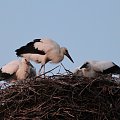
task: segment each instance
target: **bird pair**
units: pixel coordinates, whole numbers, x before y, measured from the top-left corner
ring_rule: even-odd
[[[1,78],[6,79],[10,77],[11,76],[16,76],[13,78],[21,79],[25,79],[28,75],[27,73],[29,73],[31,74],[31,72],[29,72],[29,68],[30,66],[28,64],[30,60],[31,60],[37,63],[41,63],[41,67],[39,71],[39,74],[42,69],[43,69],[43,73],[45,73],[45,64],[49,62],[50,60],[53,63],[57,63],[61,62],[64,58],[64,54],[65,55],[74,63],[66,47],[61,47],[54,41],[48,38],[44,38],[42,39],[35,39],[31,42],[27,43],[26,45],[19,48],[20,49],[15,50],[17,56],[22,57],[22,60],[20,61],[13,61],[2,67],[0,72],[0,76]],[[26,74],[26,70],[27,72]]]
[[[90,78],[93,78],[100,74],[120,74],[120,67],[111,61],[98,61],[92,60],[94,61],[88,61],[86,62],[81,66],[77,68],[73,71],[73,75],[76,76],[82,76]]]

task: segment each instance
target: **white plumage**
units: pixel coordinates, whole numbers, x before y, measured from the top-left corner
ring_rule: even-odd
[[[89,61],[85,62],[82,66],[78,68],[74,71],[74,75],[79,76],[84,75],[82,76],[89,77],[94,77],[98,75],[99,73],[103,74],[107,74],[111,73],[116,74],[120,74],[120,67],[111,61],[100,61],[92,60],[94,61]]]
[[[34,76],[36,75],[36,72],[34,68],[30,62],[29,62],[24,58],[20,59],[22,60],[14,60],[3,66],[0,70],[0,79],[3,80],[7,80],[5,79],[10,80],[12,79],[17,80],[23,80],[27,78],[28,76],[29,78],[29,74],[31,77],[31,73],[33,77]]]
[[[1,68],[2,73],[5,73],[12,74],[16,71],[18,70],[20,61],[18,60],[14,60],[5,65]]]
[[[44,65],[44,69],[43,74],[45,71],[45,64],[50,61],[53,63],[57,63],[61,62],[64,58],[64,54],[65,55],[73,62],[72,58],[71,57],[68,52],[67,48],[63,47],[60,47],[59,44],[58,44],[54,41],[48,38],[45,38],[41,39],[36,39],[31,42],[30,42],[24,46],[23,46],[20,48],[16,50],[16,55],[22,57],[26,58],[27,60],[31,60],[37,63],[41,63],[41,67],[39,71],[39,73]]]

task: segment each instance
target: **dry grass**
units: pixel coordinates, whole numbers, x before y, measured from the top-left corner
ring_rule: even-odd
[[[119,120],[120,118],[120,85],[114,82],[110,76],[100,76],[94,79],[88,79],[81,77],[73,77],[72,75],[64,76],[60,75],[62,76],[55,76],[49,77],[45,79],[39,78],[28,79],[24,81],[6,89],[0,91],[0,120]]]

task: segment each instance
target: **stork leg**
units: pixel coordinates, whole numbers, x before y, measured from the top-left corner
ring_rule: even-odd
[[[38,72],[38,76],[42,75],[41,74],[40,73],[43,67],[43,69],[42,73],[44,76],[45,79],[45,65],[41,65],[41,67],[39,71]]]
[[[39,76],[42,69],[44,65],[41,65],[41,66],[38,72],[38,76]]]
[[[45,79],[45,64],[43,67],[43,71],[44,77]]]

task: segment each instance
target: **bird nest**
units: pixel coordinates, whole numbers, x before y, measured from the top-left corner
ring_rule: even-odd
[[[74,77],[71,75],[60,75],[56,76],[54,75],[50,77],[46,77],[45,79],[41,78],[37,78],[27,79],[7,88],[3,90],[0,90],[0,120],[55,120],[108,120],[118,120],[120,116],[120,85],[114,81],[112,77],[110,75],[104,76],[100,76],[94,79],[89,79],[82,77]]]

